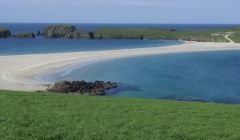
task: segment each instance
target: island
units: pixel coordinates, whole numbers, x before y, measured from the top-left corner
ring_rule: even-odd
[[[6,38],[11,37],[11,33],[10,30],[2,28],[0,28],[0,38]]]
[[[0,29],[0,38],[8,38],[12,37],[19,38],[35,38],[35,34],[31,32],[25,32],[16,34],[12,34],[10,30],[9,29],[1,28]]]
[[[86,32],[82,30],[77,30],[77,28],[73,25],[49,25],[51,26],[44,27],[44,28],[41,35],[45,36],[43,37],[52,38],[70,38],[68,39],[77,38],[87,38],[89,37],[87,32]]]
[[[44,27],[42,31],[37,31],[37,33],[28,32],[20,33],[16,35],[12,35],[11,31],[7,29],[0,28],[0,38],[18,37],[19,38],[34,38],[38,36],[42,36],[48,38],[56,38],[79,39],[111,39],[124,40],[128,39],[149,40],[178,40],[186,41],[209,42],[229,42],[234,41],[232,42],[240,43],[240,27],[221,29],[196,30],[185,30],[167,29],[163,29],[159,28],[153,29],[144,28],[140,29],[132,28],[100,28],[93,31],[86,31],[82,29],[77,29],[77,27],[73,25],[63,24],[65,25],[57,24],[55,25],[51,25]]]
[[[49,38],[60,38],[62,37],[72,39],[119,39],[117,40],[133,39],[144,40],[142,39],[149,40],[182,40],[186,41],[209,42],[230,42],[230,41],[227,37],[231,38],[232,39],[237,42],[239,42],[240,35],[240,28],[233,28],[219,29],[197,30],[185,30],[167,29],[163,29],[159,28],[153,29],[144,28],[140,29],[130,28],[103,28],[97,29],[94,31],[90,31],[88,32],[81,29],[77,29],[76,26],[72,25],[52,25],[45,27],[42,33],[43,36]]]

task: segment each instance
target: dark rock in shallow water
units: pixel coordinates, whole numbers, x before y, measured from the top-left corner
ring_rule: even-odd
[[[98,96],[102,96],[105,95],[107,90],[113,89],[118,87],[117,83],[108,82],[100,81],[91,82],[79,81],[61,81],[56,83],[47,90],[52,92],[67,93],[78,93],[82,95]]]
[[[123,91],[140,91],[142,90],[138,87],[137,86],[123,83],[118,83],[118,84],[117,88],[114,88],[106,91],[106,95],[109,96],[116,95]]]
[[[207,102],[209,101],[203,98],[199,98],[185,97],[178,97],[175,95],[170,95],[172,96],[162,97],[159,99],[173,100],[179,101],[194,102]]]
[[[0,38],[6,38],[11,37],[11,33],[10,30],[6,29],[0,28]]]
[[[24,32],[26,33],[21,33],[14,36],[14,37],[23,38],[35,38],[35,34],[31,32]]]
[[[189,98],[179,97],[175,99],[178,101],[182,101],[195,102],[207,102],[205,99],[201,98]]]
[[[69,38],[69,35],[76,31],[77,30],[75,26],[71,25],[50,25],[52,26],[48,26],[43,29],[42,34],[43,36],[51,38],[67,37]]]
[[[90,32],[88,33],[89,35],[89,39],[95,39],[95,35],[94,32]]]
[[[41,31],[39,31],[35,34],[38,36],[40,36],[41,35]]]

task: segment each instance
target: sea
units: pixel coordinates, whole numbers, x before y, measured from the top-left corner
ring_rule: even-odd
[[[66,80],[82,80],[91,81],[100,80],[116,82],[120,85],[118,89],[107,91],[107,96],[142,98],[153,99],[175,100],[179,101],[204,102],[212,102],[234,104],[240,104],[240,51],[215,51],[213,52],[202,52],[186,53],[170,54],[146,56],[109,60],[88,65],[81,67],[76,67],[66,74],[59,73],[46,76],[47,80],[52,83],[57,81]],[[170,46],[183,43],[179,41],[157,40],[83,40],[75,39],[71,40],[65,39],[49,39],[42,37],[38,37],[35,39],[20,39],[14,38],[0,39],[0,55],[14,55],[37,54],[90,51],[105,50],[113,50],[133,48],[140,48],[164,46],[172,47]],[[240,25],[225,25],[213,24],[209,25],[173,24],[74,24],[77,28],[89,31],[93,31],[100,28],[164,28],[182,30],[192,30],[215,29],[240,26]],[[0,23],[0,27],[8,28],[14,33],[29,31],[35,32],[50,24],[20,23]]]

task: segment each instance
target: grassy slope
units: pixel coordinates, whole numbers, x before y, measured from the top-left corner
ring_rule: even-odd
[[[230,37],[234,42],[239,43],[240,43],[240,32],[236,33],[230,36]]]
[[[188,139],[195,140],[202,139],[222,140],[240,139],[240,105],[230,105],[203,103],[193,103],[169,101],[134,99],[106,97],[91,97],[72,95],[44,94],[39,94],[19,92],[4,91],[0,91],[0,138],[6,140],[26,140],[43,139],[47,140],[64,139],[105,140],[109,139],[130,140],[152,140],[157,139],[172,140],[174,139],[179,140]]]
[[[172,31],[165,29],[144,29],[118,28],[120,29],[117,28],[113,29],[100,29],[96,31],[96,35],[98,36],[102,35],[105,38],[114,38],[118,39],[125,38],[140,38],[141,35],[143,35],[145,39],[167,39],[180,40],[178,39],[187,40],[201,41],[216,42],[226,42],[227,40],[221,35],[217,36],[211,35],[214,33],[230,32],[231,31],[235,32],[240,30],[240,28],[219,29],[213,30],[194,30],[176,31]]]

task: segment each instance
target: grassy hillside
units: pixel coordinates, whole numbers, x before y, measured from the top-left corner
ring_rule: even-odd
[[[114,39],[138,39],[142,36],[146,39],[160,39],[179,40],[197,41],[206,42],[227,42],[227,41],[223,35],[215,35],[217,34],[227,32],[235,32],[240,31],[240,28],[236,28],[209,30],[181,30],[177,31],[177,30],[157,29],[141,29],[121,28],[114,28],[112,29],[100,29],[96,31],[96,36],[102,36],[103,38]]]
[[[150,39],[177,40],[195,41],[204,42],[228,42],[228,40],[223,36],[227,33],[232,32],[233,34],[232,38],[238,42],[240,42],[240,27],[233,28],[219,29],[197,30],[179,30],[171,29],[149,28],[106,28],[98,29],[94,32],[89,32],[81,30],[77,30],[75,26],[73,25],[51,25],[51,26],[44,27],[46,28],[42,31],[42,35],[49,38],[60,38],[62,37],[70,39]],[[35,35],[32,33],[24,33],[17,35],[15,35],[11,36],[11,32],[8,30],[4,29],[0,27],[0,38],[11,37],[32,37]]]
[[[239,43],[240,43],[240,32],[236,33],[230,36],[230,37],[234,42]]]
[[[7,140],[63,140],[61,139],[71,140],[75,139],[92,140],[148,140],[201,140],[205,139],[216,140],[236,140],[240,138],[240,105],[231,105],[204,103],[195,103],[168,101],[135,99],[107,97],[90,97],[74,95],[46,94],[4,91],[0,91],[0,139]]]

